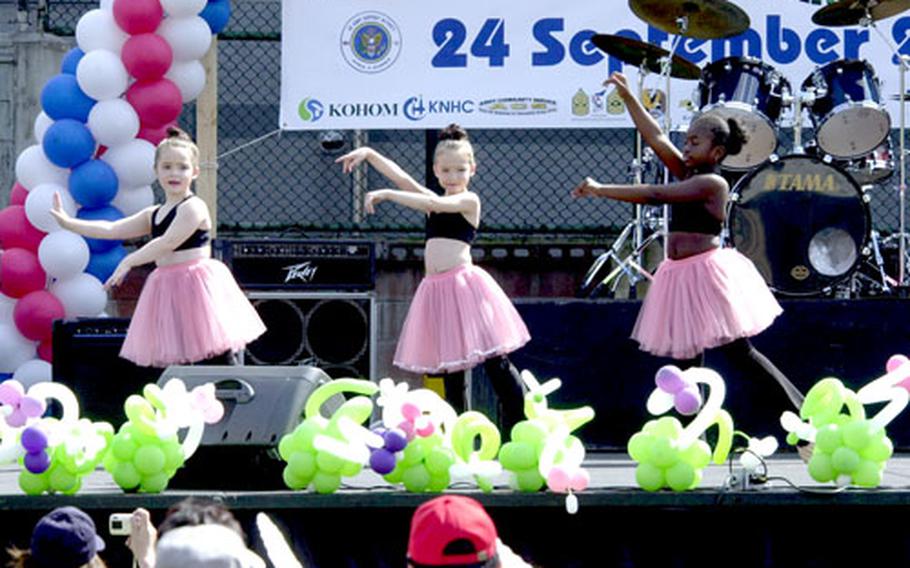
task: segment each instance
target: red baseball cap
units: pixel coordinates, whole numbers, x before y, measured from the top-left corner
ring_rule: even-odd
[[[498,535],[494,523],[480,503],[469,497],[457,495],[445,495],[430,500],[419,506],[412,517],[408,547],[408,560],[416,564],[436,566],[458,565],[485,562],[495,555]]]

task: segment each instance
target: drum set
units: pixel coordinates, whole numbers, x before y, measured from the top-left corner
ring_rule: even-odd
[[[639,94],[647,73],[658,73],[666,79],[668,101],[671,78],[698,81],[694,103],[698,113],[738,118],[749,139],[742,151],[721,163],[723,174],[733,185],[723,240],[751,259],[774,291],[791,296],[882,294],[903,286],[906,243],[904,212],[905,185],[904,106],[901,102],[899,150],[895,153],[890,140],[892,121],[883,101],[879,79],[870,62],[863,60],[837,60],[818,67],[797,87],[765,61],[745,56],[720,59],[702,68],[675,53],[681,38],[718,39],[740,34],[751,24],[745,11],[725,0],[629,0],[630,7],[639,18],[675,37],[670,50],[622,36],[599,34],[591,38],[596,47],[639,70]],[[590,268],[580,288],[586,296],[615,292],[620,280],[626,278],[634,295],[634,285],[651,275],[642,267],[643,250],[666,233],[667,207],[635,206],[634,216],[611,247]],[[821,26],[865,26],[879,33],[875,22],[910,9],[910,0],[842,0],[827,4],[813,14],[812,21]],[[900,228],[898,233],[882,241],[871,220],[869,188],[893,176],[899,169]],[[779,154],[784,110],[792,110],[793,146],[790,154]],[[650,157],[637,139],[632,181],[639,184]],[[899,247],[897,274],[890,276],[886,270],[881,248],[895,244]],[[815,136],[806,145],[802,143],[803,111],[807,113]],[[905,93],[904,76],[909,62],[888,43],[900,63],[900,92]],[[667,132],[671,124],[669,103],[663,111]]]

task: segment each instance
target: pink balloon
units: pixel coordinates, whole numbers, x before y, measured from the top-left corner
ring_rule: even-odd
[[[36,253],[20,248],[13,248],[4,251],[0,256],[0,292],[12,298],[21,298],[31,292],[46,288],[46,274],[41,266]]]
[[[28,194],[28,190],[23,186],[17,182],[13,186],[11,192],[9,203],[11,205],[23,205]]]
[[[141,127],[136,137],[138,138],[146,140],[156,146],[167,136],[167,129],[173,126],[176,126],[176,123],[170,123],[159,127]]]
[[[162,77],[169,69],[173,60],[173,52],[166,40],[154,33],[146,33],[133,36],[125,42],[121,52],[121,58],[129,74],[139,80],[150,81]]]
[[[47,337],[40,342],[37,348],[37,353],[39,358],[49,363],[53,363],[53,356],[52,337]]]
[[[39,244],[46,234],[33,226],[27,219],[23,205],[10,205],[0,211],[0,248],[7,249],[22,248],[33,252],[37,252]]]
[[[548,474],[547,480],[547,484],[550,490],[559,493],[564,493],[568,491],[570,481],[570,477],[567,471],[561,467],[557,466],[552,468]]]
[[[159,0],[114,0],[112,9],[115,21],[122,30],[131,35],[143,34],[153,32],[157,29],[163,19],[163,9]]]
[[[569,487],[574,491],[582,491],[586,489],[590,482],[590,475],[585,469],[578,469],[571,477]]]
[[[19,299],[14,308],[13,315],[15,325],[21,334],[28,339],[40,341],[52,336],[53,322],[58,319],[62,319],[65,315],[65,309],[63,305],[53,294],[46,290],[36,290]]]
[[[895,370],[904,364],[910,361],[905,355],[897,354],[891,356],[888,360],[886,364],[886,371],[891,372]]]
[[[134,108],[140,119],[140,124],[144,127],[159,127],[175,121],[178,117],[182,108],[182,97],[178,87],[170,80],[163,77],[153,81],[138,81],[129,87],[126,93],[127,100]]]

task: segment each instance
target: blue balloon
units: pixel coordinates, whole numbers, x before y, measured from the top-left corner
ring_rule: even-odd
[[[68,118],[83,122],[87,121],[89,113],[96,102],[82,91],[75,76],[63,73],[52,78],[45,84],[41,92],[41,107],[50,118],[57,120]]]
[[[227,26],[231,13],[231,9],[229,0],[209,0],[206,6],[199,14],[208,24],[213,34],[218,34]]]
[[[73,197],[81,206],[91,208],[99,208],[109,203],[116,195],[118,188],[118,179],[116,173],[106,162],[95,159],[90,159],[73,169],[69,177],[68,186]]]
[[[72,168],[92,158],[96,147],[96,143],[88,127],[83,123],[73,119],[61,119],[55,121],[47,130],[42,141],[42,146],[47,157],[55,165],[65,168]]]
[[[115,221],[123,218],[124,216],[118,209],[110,205],[94,208],[83,207],[77,213],[77,218],[89,221]],[[94,258],[95,253],[110,251],[121,245],[121,240],[98,239],[84,237]],[[98,278],[103,281],[107,279]]]
[[[81,59],[86,53],[81,48],[77,46],[68,51],[64,57],[61,66],[61,72],[70,75],[75,75],[78,64]]]
[[[85,272],[94,276],[103,283],[111,276],[118,265],[127,254],[126,249],[117,241],[109,241],[116,243],[114,247],[109,250],[102,252],[92,252]]]

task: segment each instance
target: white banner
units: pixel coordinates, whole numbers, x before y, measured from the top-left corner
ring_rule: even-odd
[[[637,90],[638,70],[598,50],[588,39],[595,33],[622,35],[671,49],[673,37],[635,17],[625,0],[574,1],[554,0],[463,0],[457,3],[413,0],[283,0],[281,123],[282,129],[434,129],[455,121],[469,128],[550,128],[627,127],[631,124],[621,102],[601,85],[611,71],[623,70]],[[910,54],[910,11],[876,23],[878,30],[860,26],[829,28],[813,25],[811,17],[821,6],[798,0],[741,0],[737,3],[750,17],[750,30],[739,36],[722,40],[683,39],[676,52],[703,69],[715,61],[736,55],[762,59],[764,68],[776,71],[798,92],[816,69],[823,85],[825,76],[836,77],[839,69],[858,85],[876,76],[882,81],[880,94],[868,86],[859,98],[885,103],[897,128],[899,71],[890,47],[899,45],[902,53]],[[684,128],[701,102],[699,80],[672,80],[669,107],[674,128]],[[666,81],[651,72],[644,77],[647,105],[657,104],[666,94]],[[842,60],[859,59],[869,62],[868,72],[842,66]],[[784,125],[790,119],[792,110],[781,113]],[[724,81],[730,71],[716,68]]]

